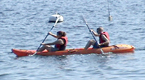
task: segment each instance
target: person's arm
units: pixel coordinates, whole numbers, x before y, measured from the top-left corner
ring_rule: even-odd
[[[100,44],[100,46],[103,45],[108,45],[110,42],[105,35],[100,36],[102,37],[102,38],[105,42]]]
[[[42,43],[42,45],[50,45],[61,44],[61,45],[65,43],[60,39],[56,40],[55,42],[49,43]]]
[[[55,38],[58,38],[57,35],[54,34],[50,32],[48,33]]]
[[[93,30],[91,30],[92,32],[95,36],[99,36],[100,35]]]

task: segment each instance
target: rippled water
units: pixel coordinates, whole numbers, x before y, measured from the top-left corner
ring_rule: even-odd
[[[107,0],[85,0],[87,1],[79,0],[68,0],[70,1],[62,0],[28,0],[0,0],[0,30],[1,34],[0,39],[1,51],[0,56],[0,80],[144,80],[145,74],[145,69],[144,65],[145,57],[145,46],[144,48],[145,42],[145,32],[144,34],[145,28],[145,0],[119,0],[115,1],[113,0],[109,0],[110,12],[113,17],[113,21],[111,22],[108,21],[108,5]],[[88,40],[93,39],[89,32],[85,24],[82,20],[81,15],[83,15],[91,28],[95,29],[100,26],[103,26],[106,31],[110,34],[111,41],[111,45],[118,44],[127,44],[132,45],[136,47],[134,54],[127,53],[129,54],[113,54],[108,57],[104,57],[100,55],[93,54],[83,55],[54,56],[46,56],[48,57],[41,56],[37,56],[16,58],[16,57],[11,51],[12,48],[25,49],[36,49],[42,41],[50,29],[55,23],[48,23],[49,17],[56,12],[60,13],[64,18],[64,22],[58,23],[56,27],[51,32],[55,33],[59,30],[66,31],[69,39],[68,48],[79,48],[84,47]],[[48,35],[46,42],[50,42],[54,40],[54,38]]]

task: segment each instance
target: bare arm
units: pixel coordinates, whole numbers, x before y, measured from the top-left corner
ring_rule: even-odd
[[[60,39],[56,40],[55,42],[49,43],[42,43],[42,45],[51,45],[60,44],[61,45],[65,43]]]
[[[110,43],[110,42],[105,35],[100,36],[102,37],[102,39],[106,42],[99,44],[102,45],[106,45]]]
[[[54,34],[50,32],[48,33],[55,38],[58,38],[57,35]]]
[[[92,32],[95,36],[99,36],[100,35],[93,30],[91,30]]]

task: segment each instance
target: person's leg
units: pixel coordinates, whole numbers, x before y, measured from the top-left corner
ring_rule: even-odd
[[[45,45],[45,49],[49,52],[51,52],[53,48],[53,47],[49,45]]]
[[[59,49],[57,48],[51,48],[51,52],[59,51]]]
[[[39,51],[37,52],[41,52],[46,49],[45,48],[44,46],[43,46],[37,50]]]
[[[92,40],[88,41],[88,42],[85,47],[84,49],[88,49],[90,46],[95,44],[95,40]]]
[[[99,48],[98,43],[96,41],[93,46],[94,50],[95,49]]]
[[[49,45],[44,45],[37,51],[40,52],[41,52],[45,50],[46,49],[48,50],[46,51],[51,51],[51,48],[53,48]]]

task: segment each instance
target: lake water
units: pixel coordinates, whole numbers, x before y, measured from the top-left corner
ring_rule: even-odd
[[[0,51],[0,80],[144,80],[145,76],[145,15],[145,0],[107,0],[90,0],[45,0],[0,0],[0,46],[1,44]],[[96,54],[78,55],[56,56],[32,56],[16,58],[16,56],[11,51],[12,48],[23,49],[37,49],[37,48],[53,25],[55,23],[48,23],[49,17],[57,12],[60,13],[64,18],[64,22],[58,23],[56,27],[52,31],[53,34],[60,30],[67,32],[67,34],[69,41],[67,48],[80,48],[84,47],[88,40],[93,39],[81,17],[83,15],[88,23],[90,28],[95,29],[99,27],[99,26],[103,26],[105,31],[107,31],[110,35],[111,42],[110,45],[119,44],[127,44],[132,45],[136,48],[134,53],[120,54],[112,54],[108,57],[101,56]],[[108,19],[108,2],[109,4],[109,8],[110,12],[113,17],[113,21],[109,22]],[[46,42],[51,42],[55,40],[52,36],[48,36]]]

